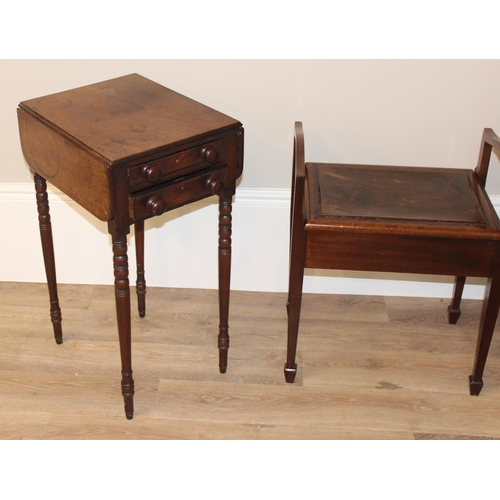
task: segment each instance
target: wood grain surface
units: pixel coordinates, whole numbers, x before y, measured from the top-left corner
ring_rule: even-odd
[[[60,285],[60,297],[65,335],[62,346],[53,341],[46,284],[4,283],[0,284],[0,438],[6,440],[29,439],[155,440],[159,439],[248,440],[327,440],[500,439],[500,343],[494,338],[486,368],[485,387],[478,398],[468,395],[468,377],[472,368],[481,301],[464,301],[458,325],[446,324],[446,301],[436,299],[326,295],[305,295],[298,350],[299,369],[295,384],[286,384],[283,375],[286,346],[286,299],[284,293],[232,292],[230,325],[231,345],[228,373],[220,375],[217,364],[218,303],[216,290],[149,288],[147,293],[148,313],[142,320],[133,306],[132,347],[136,388],[134,420],[125,420],[120,389],[120,364],[113,290],[110,286]]]

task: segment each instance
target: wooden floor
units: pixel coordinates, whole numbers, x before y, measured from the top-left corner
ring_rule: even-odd
[[[60,285],[64,341],[62,345],[55,344],[49,317],[46,284],[0,283],[0,439],[52,440],[57,439],[149,439],[335,440],[346,439],[403,440],[426,439],[500,439],[500,339],[494,338],[484,378],[485,385],[479,398],[468,396],[468,377],[472,368],[481,301],[464,301],[458,325],[446,324],[447,301],[432,299],[358,296],[305,295],[299,337],[298,373],[295,385],[285,384],[283,373],[286,343],[285,293],[232,292],[230,315],[231,344],[227,374],[219,374],[216,341],[218,330],[217,291],[148,288],[146,318],[139,319],[133,297],[133,365],[136,390],[134,420],[125,420],[120,389],[120,366],[113,291],[110,286]]]

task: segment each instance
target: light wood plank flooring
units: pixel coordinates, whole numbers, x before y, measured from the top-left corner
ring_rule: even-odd
[[[472,368],[481,302],[465,300],[458,325],[447,325],[446,314],[448,300],[361,296],[305,295],[299,336],[298,373],[295,384],[285,384],[283,373],[286,344],[285,293],[231,292],[229,366],[226,375],[219,374],[216,342],[218,322],[217,290],[147,288],[147,317],[139,319],[132,296],[133,367],[136,387],[134,420],[125,420],[120,385],[120,365],[113,290],[111,286],[60,285],[64,344],[55,345],[48,310],[48,296],[45,284],[5,283],[0,284],[0,438],[44,440],[65,439],[231,439],[292,440],[373,439],[382,440],[447,439],[500,439],[500,339],[494,338],[484,378],[485,385],[479,398],[468,395],[468,377]]]

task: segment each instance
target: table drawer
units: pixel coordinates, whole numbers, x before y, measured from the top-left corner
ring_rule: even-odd
[[[138,189],[142,189],[148,186],[159,184],[175,177],[177,177],[201,170],[222,162],[224,158],[224,143],[223,139],[219,139],[163,157],[141,165],[130,168],[128,172],[128,180],[129,186]]]
[[[138,192],[129,196],[129,214],[132,220],[139,220],[162,214],[167,211],[211,196],[220,194],[228,184],[229,177],[227,166],[221,166],[196,174],[183,177],[174,181],[165,183],[159,186]]]

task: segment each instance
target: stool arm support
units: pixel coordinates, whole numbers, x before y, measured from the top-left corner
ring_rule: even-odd
[[[305,155],[304,138],[303,127],[301,122],[295,122],[294,147],[294,155],[293,160],[294,176],[305,177]]]
[[[294,229],[303,225],[304,215],[304,199],[305,177],[305,153],[303,127],[301,122],[295,122],[294,137],[293,162],[293,168],[291,188],[290,226],[290,248],[292,244]]]
[[[500,152],[500,139],[491,128],[485,128],[483,132],[481,146],[479,155],[478,164],[475,171],[479,181],[483,187],[485,186],[488,172],[492,148],[498,149],[496,150]]]

